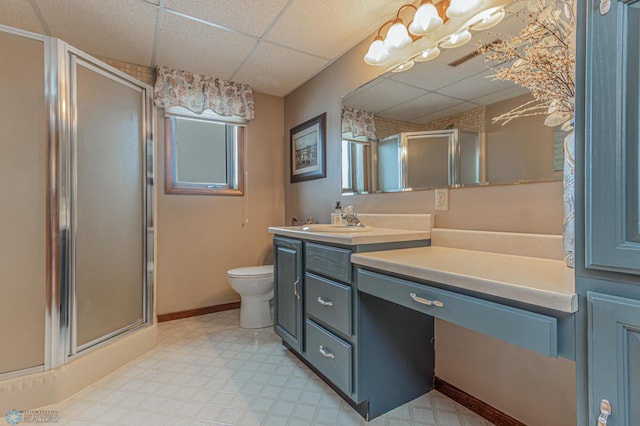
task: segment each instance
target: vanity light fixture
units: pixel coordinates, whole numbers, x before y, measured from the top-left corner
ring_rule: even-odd
[[[440,55],[440,48],[455,48],[468,43],[472,37],[471,31],[481,31],[497,25],[505,16],[504,7],[516,0],[421,0],[419,6],[408,4],[401,6],[394,17],[381,25],[364,58],[365,63],[374,66],[384,66],[396,72],[407,70],[417,62],[429,61]],[[406,9],[414,9],[414,14],[408,25],[404,24],[403,17],[406,21],[406,12],[401,16]],[[388,27],[386,35],[382,31]]]
[[[440,17],[437,9],[431,1],[422,1],[414,16],[413,20],[409,27],[409,31],[416,36],[421,36],[426,35],[436,30],[442,26],[444,22],[442,17]]]
[[[471,11],[477,8],[482,2],[482,0],[451,0],[446,12],[448,18],[458,18],[463,17]]]
[[[499,23],[505,16],[505,9],[500,7],[487,10],[479,14],[474,18],[474,22],[470,23],[470,29],[478,31],[485,30],[493,27]]]
[[[446,39],[440,43],[440,47],[447,48],[453,48],[461,46],[465,44],[471,40],[472,35],[467,28],[463,30],[456,33],[452,34]]]
[[[426,49],[423,52],[414,58],[414,61],[419,62],[424,62],[432,60],[439,56],[441,52],[439,48],[437,47],[434,47]]]
[[[400,72],[405,71],[413,67],[415,63],[414,60],[410,60],[400,65],[399,65],[392,70],[392,72]]]

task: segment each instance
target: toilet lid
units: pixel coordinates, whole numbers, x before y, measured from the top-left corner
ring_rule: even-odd
[[[273,275],[273,265],[262,265],[264,266],[259,266],[243,267],[234,269],[227,271],[227,276],[234,277],[264,277]]]

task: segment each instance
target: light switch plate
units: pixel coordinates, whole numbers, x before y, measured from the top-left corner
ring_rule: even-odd
[[[435,189],[435,210],[440,211],[445,211],[449,209],[448,202],[448,198],[449,192],[448,188]]]

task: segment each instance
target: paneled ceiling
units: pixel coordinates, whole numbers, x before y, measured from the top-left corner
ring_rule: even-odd
[[[378,26],[392,16],[406,0],[132,0],[0,0],[0,24],[6,25],[59,38],[90,54],[152,67],[161,65],[251,85],[257,91],[282,97],[297,88],[376,30]]]

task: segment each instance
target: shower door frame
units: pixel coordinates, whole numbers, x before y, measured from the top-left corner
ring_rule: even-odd
[[[45,355],[45,370],[56,368],[76,357],[105,345],[113,338],[132,332],[155,322],[154,307],[154,177],[153,108],[151,87],[58,39],[45,37],[45,95],[48,109],[49,187],[48,209],[50,250],[47,261],[49,274],[47,315]],[[74,269],[76,227],[74,223],[77,193],[74,182],[76,165],[74,155],[77,142],[76,133],[74,88],[76,57],[84,64],[91,64],[91,70],[119,83],[123,81],[141,92],[142,121],[143,217],[143,275],[141,284],[143,292],[142,319],[78,347],[76,340],[76,287]]]

